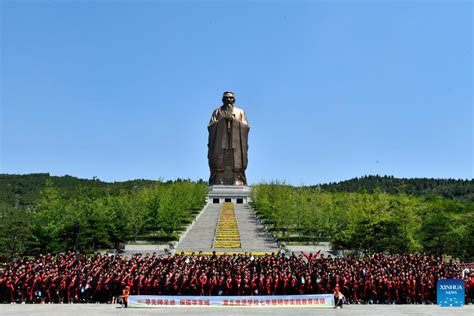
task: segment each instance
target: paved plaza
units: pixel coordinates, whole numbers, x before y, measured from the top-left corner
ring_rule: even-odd
[[[104,304],[83,304],[61,305],[57,304],[35,305],[11,305],[5,304],[0,306],[0,316],[57,316],[62,315],[73,316],[88,315],[86,316],[101,315],[151,315],[155,314],[166,315],[268,315],[276,316],[281,315],[337,315],[384,316],[396,316],[400,315],[413,316],[431,315],[454,316],[474,316],[474,305],[470,305],[459,308],[441,308],[435,305],[348,305],[341,309],[292,308],[270,307],[188,307],[134,308],[122,309],[118,305]]]

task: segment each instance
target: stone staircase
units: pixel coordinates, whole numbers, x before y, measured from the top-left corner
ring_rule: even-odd
[[[177,246],[176,253],[183,251],[207,251],[212,248],[213,241],[215,232],[220,210],[220,204],[215,204],[207,203],[190,229],[181,239]]]
[[[220,211],[222,204],[216,204],[208,203],[204,208],[192,226],[182,238],[176,248],[176,253],[193,251],[197,252],[201,251],[206,252],[214,251],[221,252],[277,252],[279,249],[276,243],[271,236],[257,220],[255,213],[248,204],[233,204],[234,208],[240,236],[241,248],[213,248],[213,242]]]
[[[254,210],[247,204],[235,204],[234,207],[236,214],[240,235],[242,251],[273,251],[277,252],[279,249],[276,243],[271,236],[265,229],[263,225],[258,222]]]

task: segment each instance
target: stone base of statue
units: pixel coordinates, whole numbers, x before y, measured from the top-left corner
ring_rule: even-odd
[[[226,202],[231,202],[237,204],[248,204],[251,199],[251,189],[249,186],[229,185],[211,185],[208,189],[208,203],[218,204]]]

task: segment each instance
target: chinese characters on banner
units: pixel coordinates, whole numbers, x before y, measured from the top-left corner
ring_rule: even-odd
[[[249,306],[270,307],[274,306],[297,307],[334,307],[334,296],[331,294],[324,294],[320,295],[294,295],[272,296],[149,296],[145,295],[129,297],[129,307],[175,307],[198,306]]]

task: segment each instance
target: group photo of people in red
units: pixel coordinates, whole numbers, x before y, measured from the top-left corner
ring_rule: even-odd
[[[464,279],[466,288],[466,303],[473,302],[474,274],[462,269],[459,265],[452,261],[443,262],[440,258],[420,254],[392,255],[379,253],[363,257],[334,257],[317,254],[295,253],[288,255],[274,253],[256,257],[249,253],[217,256],[197,253],[193,255],[178,254],[174,255],[138,254],[130,257],[118,255],[100,255],[86,256],[70,252],[54,255],[49,254],[23,258],[2,266],[0,272],[0,303],[117,303],[124,292],[131,295],[187,295],[206,296],[237,295],[242,296],[341,293],[345,303],[356,304],[436,304],[436,280],[448,278]]]

